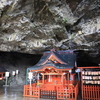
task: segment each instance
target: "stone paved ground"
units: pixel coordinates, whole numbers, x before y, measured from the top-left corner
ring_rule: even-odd
[[[19,87],[0,87],[0,100],[47,100],[45,99],[41,99],[28,97],[24,97],[23,94],[23,87],[21,86],[17,86]],[[48,100],[50,100],[49,98]]]
[[[28,97],[24,97],[23,94],[23,86],[19,86],[15,87],[0,87],[0,100],[48,100],[46,99],[41,99]],[[79,94],[78,98],[79,96],[78,100],[83,100],[80,98],[81,94]],[[52,99],[47,99],[50,100],[54,100]],[[79,91],[79,93],[80,93],[80,92]]]

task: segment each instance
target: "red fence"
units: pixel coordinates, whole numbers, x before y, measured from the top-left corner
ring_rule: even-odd
[[[98,85],[83,85],[82,98],[84,100],[100,100],[100,85],[96,86]]]
[[[24,85],[24,96],[35,97],[42,98],[55,99],[70,100],[77,100],[78,96],[79,84],[77,81],[76,85],[70,85],[72,84],[61,86],[63,85],[57,85],[59,86],[55,85],[57,86],[52,86],[52,89],[50,90],[47,89],[46,86],[45,84],[44,86],[45,86],[45,87],[42,86],[43,87],[39,86],[41,87],[36,87],[35,85],[31,87],[28,85]],[[49,87],[49,85],[47,85],[47,86]]]
[[[79,85],[78,82],[75,87],[70,85],[65,88],[63,87],[58,87],[57,90],[57,99],[68,100],[77,100],[78,99],[78,95]]]
[[[39,87],[35,87],[28,85],[24,85],[24,96],[35,97],[40,97],[40,88]]]

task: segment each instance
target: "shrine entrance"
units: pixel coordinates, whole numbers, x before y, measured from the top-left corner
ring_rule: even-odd
[[[44,73],[43,72],[42,77],[45,78],[41,80],[43,80],[45,85],[47,84],[48,85],[52,84],[53,85],[59,85],[57,84],[61,85],[63,82],[64,71],[58,71],[58,70],[54,68],[49,66],[50,67],[45,67],[47,68],[43,69]],[[51,89],[51,86],[50,87]]]

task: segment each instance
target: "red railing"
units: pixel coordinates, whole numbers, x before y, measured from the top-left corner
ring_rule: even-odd
[[[40,88],[38,87],[34,87],[34,85],[32,86],[28,85],[24,85],[24,96],[35,97],[40,97]]]
[[[50,99],[54,97],[54,98],[66,100],[77,100],[78,97],[79,83],[78,81],[73,83],[75,83],[75,85],[71,84],[72,82],[70,84],[64,85],[55,85],[51,84],[53,85],[45,84],[41,84],[40,86],[36,86],[36,84],[32,85],[32,87],[29,86],[31,85],[24,85],[24,96],[35,97],[42,98],[46,98],[46,97]]]
[[[64,87],[57,87],[57,99],[70,100],[77,100],[78,96],[79,84],[78,82],[75,86],[75,87],[72,85],[67,85]]]
[[[100,100],[100,85],[83,85],[83,86],[82,90],[83,88],[82,93],[82,100]]]

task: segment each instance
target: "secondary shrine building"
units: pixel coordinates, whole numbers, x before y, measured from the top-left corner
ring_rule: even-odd
[[[70,100],[77,100],[78,98],[79,85],[78,74],[74,71],[77,69],[76,62],[76,56],[73,51],[69,50],[61,51],[57,51],[54,49],[50,50],[52,51],[48,51],[44,53],[40,60],[35,66],[28,68],[27,69],[26,81],[26,85],[24,85],[24,96],[27,96],[41,98],[55,99]]]
[[[4,67],[0,66],[0,80],[4,80],[5,74],[6,70],[7,71]]]

